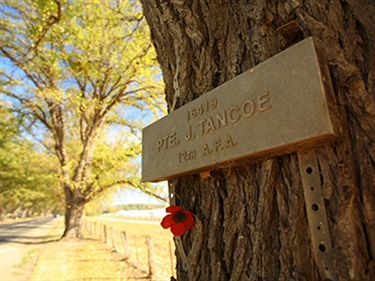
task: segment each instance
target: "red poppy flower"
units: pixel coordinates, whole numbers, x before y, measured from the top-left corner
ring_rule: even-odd
[[[194,228],[195,227],[194,214],[191,212],[187,210],[183,210],[180,206],[175,206],[173,205],[167,208],[166,207],[166,212],[171,213],[166,216],[162,219],[161,225],[164,229],[171,228],[171,232],[176,236],[180,236],[184,234],[188,229],[190,230]]]

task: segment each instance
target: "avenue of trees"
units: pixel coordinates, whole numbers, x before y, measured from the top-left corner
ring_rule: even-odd
[[[174,0],[142,0],[144,13],[149,25],[166,86],[165,93],[170,110],[178,108],[305,38],[312,36],[316,45],[326,57],[333,84],[332,110],[338,121],[339,136],[335,142],[317,148],[316,152],[332,243],[333,261],[333,272],[338,280],[372,280],[375,275],[375,103],[375,3],[369,0],[306,0],[254,1],[232,0],[225,1],[203,0],[178,1]],[[177,251],[177,280],[242,280],[322,280],[313,253],[307,219],[297,153],[291,153],[283,156],[265,158],[251,163],[210,171],[210,176],[184,176],[170,181],[178,205],[196,214],[196,227],[182,236],[182,246],[187,257],[187,267],[181,250]]]
[[[63,210],[63,194],[58,182],[56,175],[56,170],[57,166],[56,159],[51,155],[45,152],[39,152],[35,150],[31,141],[23,137],[20,129],[22,125],[22,121],[8,108],[1,104],[0,107],[0,163],[1,170],[0,177],[0,219],[9,213],[14,217],[30,216],[35,214],[39,215],[45,213],[61,213]],[[55,165],[50,164],[55,162]]]
[[[1,4],[0,28],[1,86],[2,102],[10,104],[9,108],[23,117],[26,136],[39,146],[39,153],[46,154],[44,159],[27,154],[14,154],[15,161],[30,160],[28,164],[38,169],[43,169],[43,165],[49,163],[48,167],[28,185],[38,186],[37,190],[42,189],[55,192],[57,180],[64,197],[65,231],[62,237],[75,237],[80,235],[79,224],[85,204],[114,187],[122,186],[141,189],[152,194],[153,190],[150,185],[141,185],[138,174],[139,166],[137,157],[140,151],[140,132],[141,122],[135,120],[142,115],[149,119],[163,111],[163,103],[160,98],[161,88],[159,71],[156,65],[154,50],[149,39],[149,32],[140,7],[137,1],[63,0],[3,0]],[[17,149],[27,149],[31,144],[24,142]],[[2,189],[12,188],[11,184],[4,181]],[[17,187],[13,192],[22,192]],[[47,181],[52,174],[50,185]]]

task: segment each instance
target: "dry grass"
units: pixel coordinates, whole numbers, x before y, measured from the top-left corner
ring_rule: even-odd
[[[153,243],[153,265],[154,269],[152,281],[169,281],[174,272],[175,263],[173,237],[169,231],[162,229],[159,224],[151,224],[148,222],[130,222],[106,221],[93,218],[85,218],[85,220],[107,225],[107,229],[113,227],[118,230],[126,232],[129,246],[127,260],[123,253],[119,254],[114,251],[99,238],[99,234],[91,234],[85,233],[85,239],[73,240],[63,240],[46,244],[31,275],[31,281],[103,280],[126,280],[130,281],[139,280],[151,280],[148,276],[148,262],[147,247],[145,241],[145,236],[150,236]],[[169,246],[173,247],[172,252],[172,264]],[[110,236],[110,230],[107,235]]]
[[[163,229],[158,222],[138,221],[117,221],[94,218],[85,218],[85,220],[92,222],[96,222],[97,226],[100,224],[106,224],[108,229],[111,227],[118,231],[125,231],[127,236],[129,246],[128,253],[128,262],[136,266],[143,271],[148,272],[148,255],[146,243],[146,236],[150,236],[153,244],[153,258],[152,262],[154,271],[152,280],[157,281],[169,281],[171,276],[175,276],[175,260],[174,251],[175,251],[172,234],[167,230]],[[92,236],[97,239],[100,237],[97,229],[97,233]],[[108,237],[110,234],[108,230]]]
[[[39,260],[30,278],[31,281],[90,280],[148,280],[145,274],[129,266],[119,257],[110,252],[104,245],[97,241],[93,241],[88,239],[74,240],[67,241],[63,240],[52,244],[46,248],[39,258]]]

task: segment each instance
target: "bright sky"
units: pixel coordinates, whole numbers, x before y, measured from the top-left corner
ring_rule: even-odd
[[[162,202],[153,197],[149,196],[145,194],[139,190],[121,190],[123,191],[119,191],[113,195],[114,201],[114,205],[131,204],[162,204],[165,202]],[[167,182],[161,182],[161,184],[165,185],[165,190],[167,190]]]

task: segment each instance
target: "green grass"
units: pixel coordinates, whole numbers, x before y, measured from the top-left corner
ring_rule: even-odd
[[[26,266],[35,258],[39,251],[35,248],[34,248],[30,250],[23,256],[23,257],[20,264],[18,265],[20,269],[22,269]]]
[[[23,256],[21,261],[16,268],[15,274],[19,275],[23,275],[27,272],[31,272],[33,269],[38,260],[40,254],[45,246],[49,247],[48,246],[47,242],[50,241],[57,241],[61,236],[63,228],[64,225],[63,220],[59,220],[55,227],[48,232],[40,241],[36,241],[35,243],[29,251]]]

